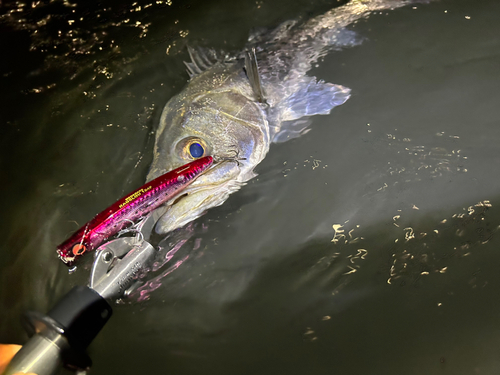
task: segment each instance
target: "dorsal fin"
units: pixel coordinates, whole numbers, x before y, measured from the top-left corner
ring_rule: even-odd
[[[184,62],[187,68],[187,71],[190,77],[191,78],[199,74],[208,69],[219,61],[218,55],[216,51],[212,49],[208,49],[199,47],[195,48],[189,46],[187,47],[191,62]]]
[[[262,86],[256,57],[255,48],[250,48],[252,49],[245,52],[245,70],[248,78],[250,82],[251,87],[259,102],[266,104],[265,94]]]

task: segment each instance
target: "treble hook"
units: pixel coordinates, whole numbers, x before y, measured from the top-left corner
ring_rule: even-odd
[[[247,158],[240,158],[239,155],[239,151],[234,149],[233,150],[229,150],[229,152],[234,152],[234,156],[219,156],[217,155],[213,157],[214,161],[217,163],[224,161],[236,161],[238,165],[239,166],[240,166],[240,162],[238,161],[247,160]]]
[[[130,227],[120,230],[117,235],[119,237],[127,233],[134,233],[139,236],[139,241],[143,242],[144,238],[144,235],[141,230],[138,229],[139,225],[142,221],[142,220],[136,223],[128,219],[123,219],[123,221],[127,221],[131,223],[132,224]]]

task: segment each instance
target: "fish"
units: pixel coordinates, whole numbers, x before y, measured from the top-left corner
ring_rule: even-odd
[[[272,143],[284,142],[302,135],[309,131],[312,115],[328,115],[334,107],[344,104],[349,99],[351,90],[341,85],[325,82],[307,74],[313,65],[329,52],[357,45],[361,42],[360,38],[346,27],[376,11],[397,8],[415,2],[395,0],[352,0],[352,1],[302,23],[296,21],[286,21],[273,30],[262,30],[251,34],[244,51],[232,55],[201,47],[188,47],[190,61],[185,63],[190,78],[186,86],[165,104],[156,133],[153,159],[147,179],[151,180],[163,173],[196,158],[209,154],[216,156],[235,156],[235,162],[220,164],[201,176],[184,191],[184,196],[159,219],[155,227],[156,233],[165,234],[183,226],[199,217],[209,209],[223,204],[231,194],[238,190],[252,178],[256,176],[254,169],[266,156]]]
[[[85,254],[96,249],[106,240],[137,221],[162,205],[175,198],[198,177],[207,171],[214,163],[212,156],[204,156],[179,167],[148,182],[141,187],[126,195],[98,214],[57,247],[57,255],[67,266],[73,266],[77,260]]]

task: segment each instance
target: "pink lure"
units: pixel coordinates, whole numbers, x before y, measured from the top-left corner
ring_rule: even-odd
[[[96,216],[77,231],[68,239],[56,248],[60,259],[69,266],[73,265],[75,261],[85,253],[96,249],[107,239],[155,209],[167,201],[173,198],[189,185],[194,179],[205,171],[213,164],[213,159],[210,155],[195,160],[181,167],[167,173],[147,183],[140,188],[125,196]]]

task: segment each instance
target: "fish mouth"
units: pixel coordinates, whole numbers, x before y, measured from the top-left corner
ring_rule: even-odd
[[[172,205],[174,205],[184,198],[185,197],[189,195],[186,193],[184,193],[179,196],[173,199],[172,203],[168,205],[174,206]]]
[[[158,220],[155,227],[155,231],[159,234],[165,234],[181,227],[196,219],[203,214],[210,208],[221,205],[228,197],[233,192],[239,189],[243,182],[241,179],[242,165],[240,161],[232,157],[214,157],[215,164],[201,175],[196,178],[180,195],[168,202],[166,211]]]

